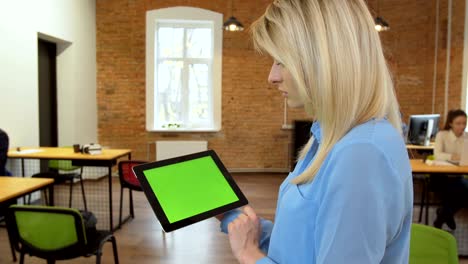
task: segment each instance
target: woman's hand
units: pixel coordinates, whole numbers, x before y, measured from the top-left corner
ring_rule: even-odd
[[[259,259],[265,256],[258,247],[261,230],[260,221],[253,209],[249,206],[243,207],[243,209],[241,214],[233,221],[228,226],[228,232],[231,248],[234,255],[240,263],[245,264],[255,263]]]

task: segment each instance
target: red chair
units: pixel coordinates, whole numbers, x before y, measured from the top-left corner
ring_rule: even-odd
[[[120,161],[118,165],[119,173],[119,178],[121,187],[120,196],[119,220],[119,229],[122,224],[122,216],[123,194],[123,189],[128,187],[129,191],[129,198],[130,216],[134,219],[134,213],[133,200],[132,191],[142,191],[139,181],[136,176],[133,172],[132,168],[137,165],[147,163],[147,161],[129,160]]]

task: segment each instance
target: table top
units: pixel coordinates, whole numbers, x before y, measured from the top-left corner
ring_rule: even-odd
[[[0,176],[0,202],[2,202],[13,198],[22,196],[22,195],[41,188],[50,184],[54,182],[54,179],[44,178],[32,178],[12,177]]]
[[[419,159],[411,159],[410,161],[413,173],[434,173],[455,174],[468,174],[468,166],[445,165],[429,165],[424,163],[423,160]]]
[[[429,146],[415,145],[411,144],[407,144],[406,147],[409,150],[433,150],[434,148],[434,142],[431,142]]]
[[[9,149],[8,154],[8,158],[16,158],[39,159],[55,159],[78,160],[113,160],[131,153],[131,149],[103,149],[101,154],[97,154],[93,155],[89,154],[77,153],[74,152],[73,148],[55,147],[21,147],[20,152],[15,149]]]

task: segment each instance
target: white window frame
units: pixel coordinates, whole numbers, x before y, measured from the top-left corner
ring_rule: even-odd
[[[146,16],[146,127],[147,131],[162,132],[215,132],[221,130],[221,86],[222,82],[221,78],[222,70],[222,27],[223,15],[219,13],[203,9],[191,7],[173,7],[147,11]],[[182,20],[186,23],[190,21],[203,22],[210,22],[213,26],[212,30],[214,39],[213,44],[212,80],[211,79],[212,93],[212,107],[213,121],[212,126],[199,128],[188,128],[184,127],[174,128],[173,127],[167,128],[156,127],[155,118],[155,109],[156,105],[155,96],[155,76],[157,71],[155,61],[156,48],[158,22],[160,21],[165,23],[170,22],[176,23]]]

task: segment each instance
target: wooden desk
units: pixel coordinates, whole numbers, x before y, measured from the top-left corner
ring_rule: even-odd
[[[434,143],[432,143],[428,146],[416,145],[411,144],[407,144],[406,147],[409,150],[434,150]]]
[[[53,147],[21,147],[20,152],[15,149],[10,149],[8,153],[8,158],[15,159],[21,159],[22,173],[24,177],[24,159],[33,159],[48,160],[52,159],[61,160],[72,160],[72,165],[79,166],[83,166],[108,167],[108,186],[109,208],[109,226],[108,230],[114,231],[118,226],[118,225],[114,227],[113,222],[112,195],[112,167],[117,164],[117,160],[122,157],[127,156],[130,161],[131,157],[131,149],[103,149],[101,154],[94,155],[78,153],[74,153],[73,148]]]
[[[16,151],[15,149],[10,149],[8,152],[8,158],[33,159],[52,159],[71,160],[80,163],[80,161],[88,162],[89,161],[95,162],[98,161],[104,161],[115,160],[119,158],[127,155],[131,155],[131,149],[103,149],[101,154],[94,155],[79,153],[74,153],[73,148],[53,147],[22,147],[20,151]]]
[[[0,204],[7,203],[5,202],[11,201],[23,196],[42,189],[49,188],[50,197],[51,205],[53,205],[53,185],[54,179],[42,178],[28,178],[12,177],[0,176]]]
[[[454,165],[450,166],[440,165],[429,165],[424,163],[423,160],[419,159],[411,159],[410,161],[413,174],[414,173],[439,174],[468,174],[468,166],[458,166]]]
[[[431,144],[428,146],[417,145],[407,144],[406,147],[407,148],[410,159],[415,159],[423,157],[427,155],[432,155],[434,150],[434,144],[432,141]]]
[[[436,175],[457,175],[468,174],[468,166],[444,165],[430,165],[426,164],[420,159],[411,159],[410,162],[413,174],[416,173]],[[424,197],[421,207],[424,208],[424,206],[426,211],[425,218],[425,223],[428,224],[428,215],[429,205],[424,201],[428,199]],[[419,221],[421,221],[422,217],[422,213],[421,211]],[[426,196],[424,190],[423,192],[423,196]],[[423,183],[427,185],[427,182]]]

